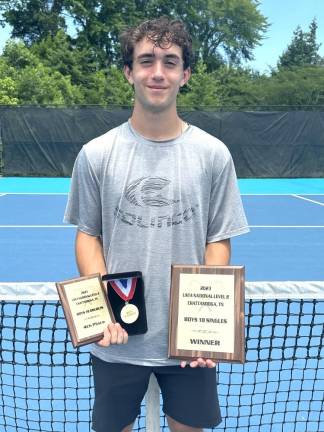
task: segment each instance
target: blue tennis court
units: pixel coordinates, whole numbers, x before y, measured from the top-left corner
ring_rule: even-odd
[[[232,264],[245,264],[247,281],[246,328],[247,362],[243,365],[219,364],[219,392],[224,421],[217,430],[229,432],[318,432],[324,429],[323,349],[322,345],[324,316],[324,179],[268,180],[249,180],[239,181],[245,209],[251,229],[251,233],[233,239]],[[42,302],[43,293],[53,288],[53,282],[75,277],[77,273],[74,257],[75,226],[63,225],[62,221],[70,179],[0,178],[0,295],[3,300],[2,311],[0,369],[0,425],[4,432],[62,432],[88,432],[90,428],[90,410],[92,395],[88,353],[85,348],[76,352],[69,343],[63,313],[55,300]],[[32,289],[39,292],[39,301],[25,302],[24,298]],[[136,424],[136,430],[147,430],[141,417]],[[161,414],[161,430],[168,430]],[[16,294],[22,301],[12,301]]]
[[[250,281],[280,281],[285,280],[306,281],[323,280],[324,232],[324,179],[304,180],[288,180],[290,181],[248,180],[240,180],[243,201],[252,233],[233,239],[233,264],[244,264],[246,268],[246,278]],[[61,280],[73,277],[77,274],[74,258],[74,245],[75,227],[62,224],[69,186],[69,179],[11,179],[1,178],[0,183],[0,241],[3,246],[0,252],[1,271],[0,280],[8,282],[47,281]],[[262,192],[261,187],[263,183],[267,192]]]

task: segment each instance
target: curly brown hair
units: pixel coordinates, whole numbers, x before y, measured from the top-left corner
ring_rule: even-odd
[[[165,16],[159,18],[145,21],[138,25],[127,29],[121,33],[120,38],[122,57],[124,65],[129,67],[131,70],[133,62],[133,54],[135,45],[143,39],[146,38],[153,42],[155,46],[162,48],[166,48],[173,44],[178,45],[182,50],[184,70],[190,67],[192,56],[192,40],[185,27],[184,23],[180,20],[174,20]]]

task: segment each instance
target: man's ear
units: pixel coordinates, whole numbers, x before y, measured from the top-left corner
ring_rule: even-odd
[[[127,65],[125,65],[124,68],[124,74],[128,82],[132,85],[133,85],[134,81],[133,83],[132,73],[132,69]]]
[[[189,80],[191,76],[191,68],[189,67],[186,69],[184,69],[183,74],[183,78],[180,85],[181,87],[185,85]]]

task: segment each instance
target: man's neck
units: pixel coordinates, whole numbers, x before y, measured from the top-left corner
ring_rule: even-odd
[[[176,108],[166,112],[157,112],[159,113],[145,111],[135,105],[130,121],[133,128],[140,134],[146,138],[155,141],[164,141],[176,138],[183,132],[184,125],[183,121],[179,117]]]

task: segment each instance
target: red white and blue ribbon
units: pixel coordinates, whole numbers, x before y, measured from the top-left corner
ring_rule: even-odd
[[[132,299],[134,295],[137,281],[137,277],[131,277],[129,278],[109,280],[110,285],[111,285],[114,290],[123,300],[128,301]]]

